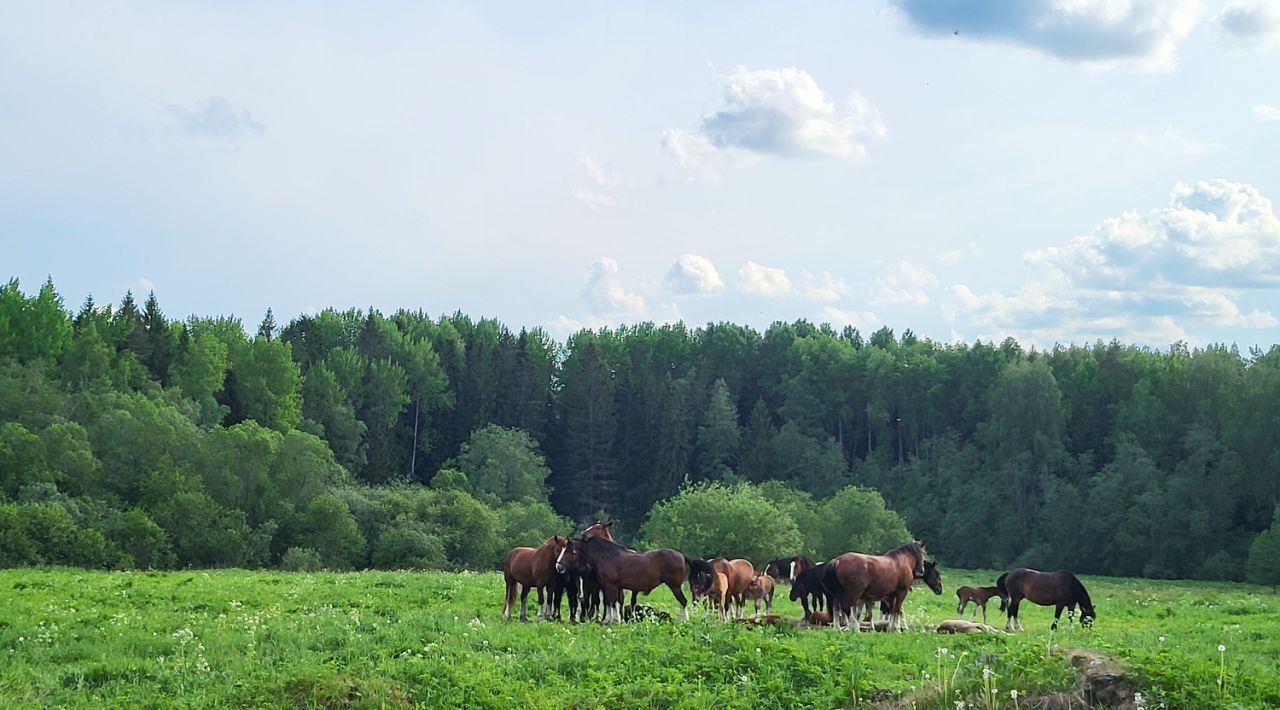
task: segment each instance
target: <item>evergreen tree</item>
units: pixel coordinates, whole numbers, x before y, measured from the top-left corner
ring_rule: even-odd
[[[737,412],[724,379],[717,379],[712,386],[708,403],[702,422],[698,430],[698,460],[697,481],[722,480],[733,473],[737,458],[740,435],[737,420]]]
[[[278,335],[279,331],[271,308],[269,307],[266,311],[263,319],[259,325],[257,331],[257,336],[262,337],[268,340],[272,340]]]
[[[561,450],[560,479],[554,486],[560,509],[577,519],[598,511],[615,509],[620,492],[617,488],[618,464],[613,455],[617,422],[614,410],[614,387],[608,367],[594,338],[587,336],[573,343],[574,351],[564,373],[564,389],[561,401],[563,440]]]

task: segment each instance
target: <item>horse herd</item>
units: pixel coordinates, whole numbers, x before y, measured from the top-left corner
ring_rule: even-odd
[[[610,522],[595,522],[577,540],[554,535],[538,548],[516,547],[502,561],[506,588],[503,616],[509,618],[520,590],[520,620],[527,620],[527,596],[536,590],[540,618],[559,619],[562,600],[568,598],[571,622],[598,619],[608,624],[637,616],[637,597],[665,584],[680,605],[680,618],[687,621],[690,598],[683,593],[686,581],[693,601],[706,599],[722,620],[744,618],[746,601],[753,599],[757,616],[762,602],[767,616],[771,615],[775,580],[791,584],[790,599],[803,605],[805,623],[860,630],[865,625],[892,631],[906,629],[902,617],[902,603],[915,584],[922,583],[939,596],[943,591],[939,567],[927,555],[924,542],[914,541],[880,555],[847,552],[820,564],[803,555],[773,559],[759,572],[749,560],[716,558],[707,560],[667,548],[638,553],[613,541]],[[1017,616],[1023,599],[1042,606],[1056,606],[1053,629],[1065,608],[1070,623],[1078,606],[1082,625],[1090,626],[1096,614],[1087,591],[1073,574],[1062,571],[1045,573],[1021,567],[1001,575],[993,587],[959,587],[957,613],[963,617],[970,602],[982,611],[985,628],[987,601],[998,597],[1000,610],[1007,612],[1006,630],[1023,630]],[[878,603],[885,621],[872,626],[872,606]],[[629,605],[623,604],[626,591],[631,593]]]

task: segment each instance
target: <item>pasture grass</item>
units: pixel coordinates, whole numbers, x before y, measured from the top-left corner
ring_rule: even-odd
[[[956,585],[992,583],[995,573],[945,570],[943,597],[918,587],[905,603],[912,632],[893,635],[721,624],[694,607],[690,623],[643,622],[618,626],[501,620],[502,583],[499,574],[380,572],[310,574],[248,571],[128,572],[0,570],[0,707],[403,707],[747,707],[846,707],[888,698],[904,706],[955,708],[956,701],[998,707],[1028,707],[1028,696],[1071,688],[1076,675],[1056,650],[1083,647],[1110,654],[1130,666],[1150,707],[1280,707],[1280,599],[1269,589],[1229,584],[1084,578],[1100,614],[1094,629],[1048,631],[1053,610],[1024,604],[1022,635],[935,635],[930,625],[954,617]],[[643,601],[674,614],[679,607],[664,587]],[[790,587],[780,584],[775,612],[798,618],[799,607],[785,599]],[[1004,626],[994,600],[989,606],[990,623]]]

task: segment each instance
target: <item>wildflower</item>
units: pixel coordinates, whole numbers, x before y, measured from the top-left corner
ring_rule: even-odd
[[[757,648],[755,649],[757,653],[761,653],[762,651],[763,650],[759,647],[755,647]]]
[[[992,675],[992,672],[990,668],[984,665],[983,670],[983,677],[984,681],[990,679]]]
[[[1218,647],[1219,652],[1224,654],[1226,649],[1225,645],[1220,644]]]
[[[1165,642],[1166,638],[1165,636],[1161,635],[1158,639],[1160,643],[1161,643]]]
[[[1018,699],[1019,695],[1018,691],[1015,689],[1011,689],[1010,692],[1010,697],[1011,699],[1016,701]]]

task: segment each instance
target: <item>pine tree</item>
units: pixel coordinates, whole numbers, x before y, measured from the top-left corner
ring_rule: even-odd
[[[599,510],[613,510],[617,499],[618,465],[613,455],[617,422],[614,410],[614,387],[608,367],[594,338],[587,338],[585,342],[566,364],[564,393],[561,402],[563,441],[561,449],[560,481],[554,489],[563,511],[574,517],[582,517]]]
[[[775,430],[767,405],[761,397],[752,408],[741,442],[738,473],[747,480],[758,483],[776,476],[773,458]]]
[[[721,480],[733,472],[737,459],[740,434],[737,422],[737,411],[726,383],[723,379],[717,379],[712,386],[708,403],[698,434],[697,481]]]
[[[271,307],[266,310],[264,317],[257,330],[257,335],[272,341],[278,335],[279,331]]]

